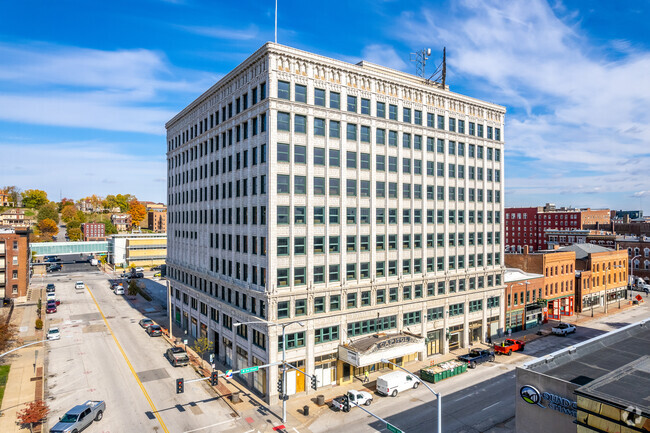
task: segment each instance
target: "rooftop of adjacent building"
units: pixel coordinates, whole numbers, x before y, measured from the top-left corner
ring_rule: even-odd
[[[610,212],[610,210],[605,208],[599,209],[586,208],[558,207],[552,203],[547,203],[543,206],[506,207],[504,211],[523,210],[534,210],[541,213],[553,213],[576,212],[588,212],[605,211]]]
[[[650,356],[645,355],[606,374],[575,390],[576,393],[597,400],[610,402],[624,409],[632,407],[641,411],[646,417],[650,417],[650,399],[647,398],[647,391],[650,390]]]
[[[525,281],[532,279],[539,278],[543,278],[545,275],[533,273],[529,273],[517,268],[506,268],[504,275],[504,280],[505,284],[514,282]]]
[[[579,385],[586,385],[644,356],[650,356],[650,319],[646,319],[552,353],[524,364],[520,368],[542,374],[560,380]],[[647,393],[649,387],[641,388],[641,382],[639,382],[636,389]]]
[[[577,261],[578,260],[587,258],[590,254],[604,252],[611,252],[616,250],[589,243],[582,244],[574,244],[566,246],[561,247],[554,251],[565,252],[571,251],[575,252]]]

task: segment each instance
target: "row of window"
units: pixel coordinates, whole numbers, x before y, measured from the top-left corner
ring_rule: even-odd
[[[368,115],[398,121],[398,105],[376,101],[374,113],[371,115],[371,103],[370,99],[347,94],[346,111],[359,114]],[[341,110],[341,97],[340,92],[327,91],[323,89],[314,88],[314,105],[334,109]],[[401,121],[405,123],[413,123],[417,125],[423,125],[423,112],[403,106]],[[426,113],[426,122],[428,127],[445,130],[445,116],[432,113]],[[446,122],[449,131],[465,134],[465,120],[448,117]],[[307,103],[307,86],[299,84],[294,84],[293,102]],[[289,82],[278,80],[278,99],[292,100]],[[468,135],[484,137],[484,125],[473,122],[468,122]],[[494,128],[488,125],[486,138],[501,141],[501,128]],[[329,105],[326,100],[327,93],[329,93]]]
[[[223,122],[240,113],[249,108],[249,100],[251,107],[258,103],[258,93],[259,95],[259,101],[266,99],[266,81],[251,89],[249,98],[249,93],[245,93],[240,97],[235,98],[234,101],[224,105],[213,113],[178,134],[168,141],[168,151],[172,150],[199,136],[220,124],[220,120]]]
[[[277,268],[277,287],[299,286],[307,285],[307,267],[295,267],[293,268]],[[327,267],[321,265],[313,267],[313,283],[318,284],[327,282],[331,283],[340,281],[342,272],[340,264],[331,264]],[[345,281],[371,279],[371,262],[355,263],[346,263],[343,276]],[[398,276],[398,260],[375,261],[375,277]],[[407,259],[402,259],[401,275],[422,274],[423,258]],[[426,259],[426,272],[445,271],[445,259],[443,255],[439,257]],[[449,270],[460,269],[465,269],[465,255],[448,256],[447,264]],[[483,268],[483,254],[469,254],[467,268]],[[500,253],[486,253],[486,266],[500,265]],[[492,287],[492,277],[488,276],[488,286]],[[470,278],[470,286],[474,286],[473,279]],[[478,277],[481,279],[479,286],[481,289],[482,277]],[[290,278],[293,272],[293,279]]]

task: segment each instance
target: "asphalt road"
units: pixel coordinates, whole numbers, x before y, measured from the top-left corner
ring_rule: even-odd
[[[578,328],[577,332],[566,337],[549,336],[535,340],[526,345],[526,351],[508,356],[497,356],[495,363],[481,364],[475,369],[436,384],[431,384],[431,388],[442,394],[443,429],[444,433],[471,433],[486,432],[497,433],[514,431],[515,401],[515,367],[530,360],[583,341],[612,330],[650,317],[650,303],[641,306],[619,312],[614,312],[608,317],[602,317]],[[437,403],[433,395],[421,385],[418,389],[406,391],[394,398],[375,395],[373,403],[367,409],[405,432],[431,433],[436,431],[437,417]],[[335,431],[366,432],[387,431],[385,424],[375,419],[358,408],[353,408],[350,413],[332,412],[309,425],[309,431],[315,433]]]
[[[197,377],[190,367],[173,368],[162,355],[168,346],[163,339],[149,337],[138,324],[141,314],[132,308],[122,296],[117,296],[109,289],[108,278],[99,272],[76,274],[49,274],[44,283],[55,282],[57,297],[62,300],[58,312],[47,316],[46,327],[57,326],[61,329],[61,340],[49,344],[46,372],[46,396],[51,409],[48,429],[70,408],[89,399],[106,401],[107,408],[104,419],[90,426],[88,432],[186,432],[195,431],[203,433],[216,432],[234,428],[237,424],[228,407],[210,391],[204,382],[187,383],[183,394],[175,394],[175,377],[192,379]],[[73,289],[76,280],[83,280],[88,287],[82,291]],[[98,305],[104,314],[105,320],[98,310]],[[97,303],[92,298],[91,291]]]

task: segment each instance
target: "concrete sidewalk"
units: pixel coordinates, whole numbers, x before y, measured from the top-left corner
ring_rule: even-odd
[[[44,360],[46,352],[45,344],[36,344],[8,355],[2,360],[2,364],[11,364],[11,368],[9,373],[1,408],[0,431],[4,433],[24,432],[30,429],[21,427],[17,420],[17,413],[23,409],[27,403],[43,398],[44,386]],[[44,330],[35,330],[35,322],[37,318],[37,303],[39,298],[44,290],[40,285],[34,285],[28,289],[27,299],[15,304],[14,311],[11,322],[18,327],[19,346],[43,339],[47,328],[47,321],[44,316]],[[36,425],[33,432],[41,432],[41,427]]]

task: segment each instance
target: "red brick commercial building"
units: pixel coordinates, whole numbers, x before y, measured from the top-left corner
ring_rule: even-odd
[[[591,244],[575,245],[560,248],[560,251],[573,252],[576,256],[576,281],[575,304],[576,313],[594,309],[606,312],[610,309],[617,306],[621,301],[626,300],[628,279],[628,250],[615,250]]]
[[[617,236],[616,241],[618,249],[627,251],[628,261],[628,267],[630,275],[643,278],[646,282],[650,282],[650,237],[641,235],[642,236]]]
[[[546,315],[547,319],[559,319],[563,316],[572,316],[574,312],[575,261],[576,253],[572,251],[546,250],[531,252],[526,246],[521,254],[505,253],[505,263],[507,268],[517,268],[529,273],[543,274],[544,278],[544,285],[541,297],[543,301],[537,301],[545,304],[547,309]]]
[[[506,251],[515,252],[521,252],[525,246],[529,246],[532,252],[550,248],[545,235],[545,230],[568,230],[599,229],[601,225],[610,225],[610,211],[606,209],[599,210],[557,208],[551,204],[547,204],[543,207],[522,207],[505,209],[505,224],[506,228],[505,241]]]
[[[0,227],[0,298],[14,298],[25,297],[29,286],[30,276],[30,252],[29,245],[30,231],[27,229]]]
[[[83,234],[83,241],[102,241],[106,240],[105,229],[105,225],[102,223],[82,223],[81,226],[81,230]]]
[[[147,228],[152,231],[156,233],[166,233],[167,223],[167,212],[166,207],[162,209],[150,209],[147,214]]]
[[[505,329],[514,332],[526,329],[530,329],[546,321],[546,314],[543,302],[541,302],[544,285],[544,275],[532,273],[528,273],[516,268],[507,268],[504,275],[506,307],[505,320]]]

